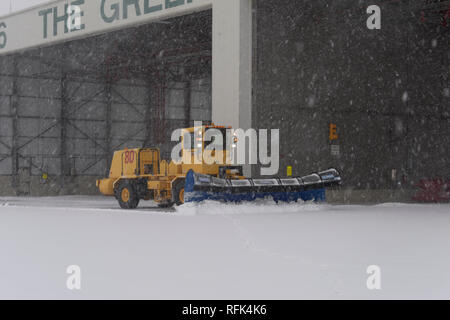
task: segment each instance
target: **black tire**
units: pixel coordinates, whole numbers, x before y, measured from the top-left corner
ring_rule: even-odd
[[[169,208],[173,207],[174,203],[172,202],[167,202],[163,203],[158,203],[158,207],[161,208]]]
[[[184,191],[185,183],[184,179],[179,179],[181,180],[177,180],[172,189],[172,202],[178,206],[183,205],[184,203]]]
[[[116,197],[118,201],[121,208],[126,209],[136,209],[139,203],[139,197],[135,187],[133,183],[131,182],[125,181],[121,181],[118,186],[116,190]]]

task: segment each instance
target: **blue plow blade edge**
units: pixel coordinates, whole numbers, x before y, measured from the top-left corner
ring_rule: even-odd
[[[240,192],[238,188],[230,187],[230,180],[220,179],[208,177],[204,175],[195,174],[191,169],[186,176],[185,183],[185,203],[196,203],[208,200],[237,203],[242,202],[249,202],[261,199],[272,198],[276,203],[283,202],[289,203],[292,202],[298,202],[298,200],[321,202],[326,202],[326,194],[324,184],[320,183],[313,187],[306,189],[308,190],[274,192],[258,191],[262,189],[253,186],[244,192]],[[204,180],[203,185],[199,186],[199,178],[211,179],[219,180],[227,186],[215,187],[211,184],[211,188],[208,188],[208,182]],[[340,177],[338,177],[339,181],[340,183]]]

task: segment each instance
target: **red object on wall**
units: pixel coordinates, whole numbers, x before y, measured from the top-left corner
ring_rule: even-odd
[[[420,189],[412,198],[413,201],[424,202],[450,202],[450,180],[445,180],[441,178],[430,180],[421,180],[416,186]]]

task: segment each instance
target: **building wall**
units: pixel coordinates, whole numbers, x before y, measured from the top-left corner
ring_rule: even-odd
[[[439,16],[428,9],[426,22],[421,21],[421,10],[431,7],[421,1],[342,1],[256,0],[256,26],[254,78],[254,126],[261,128],[279,128],[281,132],[281,175],[285,172],[285,166],[292,165],[296,176],[334,166],[342,172],[345,187],[356,190],[410,188],[422,178],[449,177],[450,143],[449,109],[450,85],[448,68],[450,57],[450,28],[440,24]],[[378,4],[382,10],[382,30],[368,30],[366,26],[366,9],[369,4]],[[336,123],[339,139],[332,143],[340,146],[340,156],[332,156],[329,135],[329,123]]]
[[[190,16],[172,19],[160,24],[151,24],[52,46],[0,57],[0,195],[15,195],[96,194],[95,180],[108,174],[112,153],[117,149],[143,147],[160,147],[163,158],[169,158],[171,149],[170,137],[173,130],[190,125],[195,120],[211,121],[211,13],[207,11]]]
[[[439,16],[430,15],[423,23],[420,13],[432,5],[419,1],[375,1],[382,9],[382,30],[367,30],[366,25],[368,2],[353,0],[329,1],[283,0],[255,0],[253,40],[253,128],[279,128],[281,132],[281,176],[288,165],[293,166],[295,175],[301,175],[334,166],[342,172],[346,190],[408,189],[421,178],[448,177],[450,131],[449,120],[449,26],[440,25]],[[95,193],[95,178],[105,174],[113,150],[124,147],[159,146],[165,158],[169,157],[172,144],[168,143],[172,130],[192,124],[193,120],[211,120],[211,11],[192,16],[174,19],[167,23],[147,25],[0,58],[0,194],[74,194]],[[339,140],[329,143],[329,123],[336,123]],[[118,53],[120,60],[106,61],[110,53]],[[331,155],[331,144],[339,146],[339,155]],[[192,61],[192,44],[196,44],[198,52]],[[14,148],[19,149],[17,161],[11,157]]]

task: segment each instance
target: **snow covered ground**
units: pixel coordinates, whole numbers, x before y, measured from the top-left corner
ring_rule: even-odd
[[[54,198],[0,198],[0,298],[27,298],[88,299],[98,298],[199,299],[292,299],[315,298],[337,299],[356,298],[368,299],[395,298],[450,298],[450,205],[387,204],[372,206],[328,205],[304,204],[278,206],[266,203],[231,205],[207,203],[196,207],[184,206],[174,210],[157,210],[151,202],[143,203],[137,211],[121,211],[114,199],[99,197],[58,197]],[[366,288],[367,270],[368,265],[378,265],[381,269],[382,290],[372,292]],[[66,288],[66,267],[77,264],[81,269],[81,291],[71,291]]]

